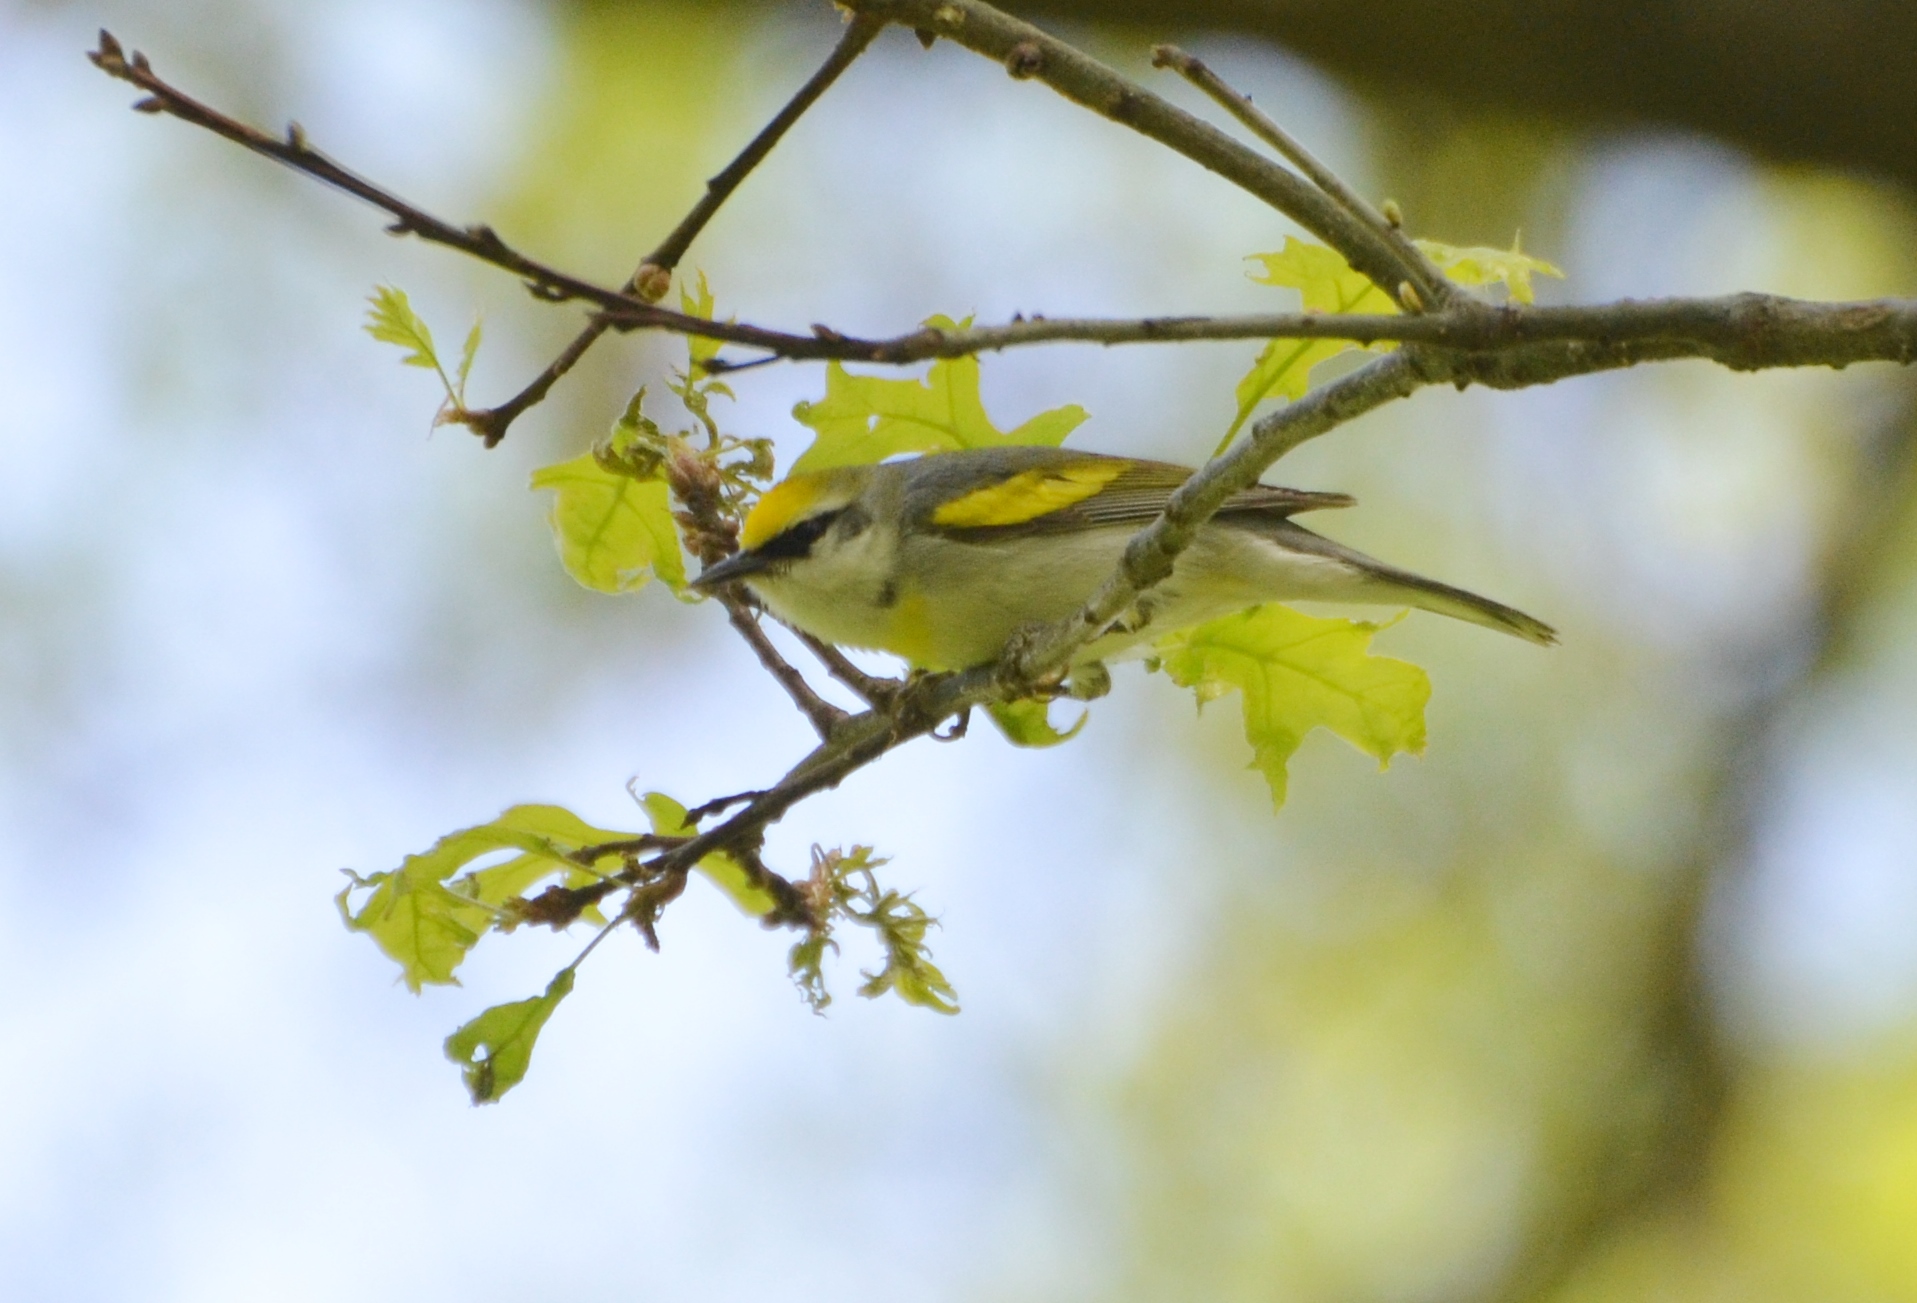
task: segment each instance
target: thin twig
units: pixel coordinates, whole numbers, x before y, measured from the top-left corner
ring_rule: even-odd
[[[1456,286],[1428,259],[1422,251],[1394,224],[1279,125],[1198,58],[1174,45],[1162,44],[1153,49],[1153,66],[1173,68],[1286,158],[1312,182],[1394,249],[1418,294],[1416,303],[1405,303],[1409,310],[1430,310],[1448,307],[1457,295]],[[1403,302],[1401,291],[1392,296]]]
[[[847,712],[818,696],[801,673],[784,658],[770,641],[748,605],[737,593],[728,591],[720,594],[719,600],[725,608],[730,622],[752,649],[764,667],[786,691],[823,740],[829,738],[837,724],[847,717]]]
[[[802,630],[786,625],[822,664],[830,676],[853,691],[870,706],[881,707],[889,705],[903,685],[900,680],[866,674],[837,648]]]
[[[715,798],[687,811],[683,821],[690,826],[695,826],[705,819],[735,805],[739,805],[765,794],[763,790],[752,790]]]
[[[648,265],[672,271],[708,222],[757,165],[763,161],[797,121],[868,47],[887,24],[882,18],[856,14],[828,58],[728,166],[708,181],[705,194],[672,232],[645,259],[635,281]]]
[[[545,264],[509,246],[489,225],[460,226],[437,217],[343,167],[312,147],[298,125],[290,127],[284,139],[271,136],[197,101],[159,78],[141,52],[129,53],[104,29],[100,34],[100,48],[88,56],[104,73],[148,91],[148,98],[134,104],[136,111],[167,114],[201,127],[373,205],[395,218],[386,230],[395,235],[410,235],[455,249],[521,277],[534,295],[550,303],[581,300],[615,314],[620,328],[652,328],[719,339],[780,352],[796,348],[809,353],[810,338],[728,322],[717,322],[660,307],[632,294],[599,285]]]
[[[886,24],[881,20],[856,15],[828,58],[730,164],[707,182],[706,190],[690,212],[658,246],[644,258],[624,287],[626,292],[656,300],[686,251],[728,198],[798,120],[870,44]],[[506,402],[492,408],[471,412],[467,424],[483,437],[487,447],[496,446],[519,415],[542,400],[612,325],[604,317],[595,317],[535,379]]]
[[[597,861],[610,855],[628,856],[672,848],[686,841],[686,837],[655,834],[642,834],[634,837],[583,846],[569,853],[567,858],[589,870]]]
[[[622,318],[636,322],[654,314],[663,322],[697,320],[573,276],[515,251],[487,225],[459,226],[436,217],[336,163],[311,145],[299,125],[291,124],[284,139],[271,136],[201,103],[159,78],[142,52],[126,53],[109,31],[100,31],[100,48],[88,56],[105,73],[148,92],[148,98],[134,104],[135,111],[168,114],[217,134],[251,151],[279,162],[383,210],[395,219],[387,231],[396,235],[411,235],[456,249],[524,278],[535,295],[552,302],[580,299],[620,312]]]
[[[1175,106],[1070,45],[979,0],[842,0],[845,7],[949,40],[1002,63],[1014,78],[1036,80],[1075,102],[1168,147],[1235,184],[1322,239],[1395,300],[1406,274],[1394,247],[1324,193],[1280,165],[1217,128]]]

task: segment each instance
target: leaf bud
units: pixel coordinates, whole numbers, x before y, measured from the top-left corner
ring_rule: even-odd
[[[1006,57],[1005,64],[1008,74],[1015,79],[1030,79],[1039,75],[1044,67],[1044,54],[1038,45],[1032,42],[1021,42],[1013,47]]]
[[[1398,288],[1397,297],[1404,308],[1411,313],[1422,313],[1426,311],[1426,307],[1422,298],[1416,288],[1409,280],[1401,282]]]
[[[1112,684],[1109,669],[1101,662],[1093,661],[1076,666],[1068,677],[1066,689],[1069,696],[1078,701],[1089,701],[1104,697],[1110,692]]]
[[[1386,199],[1382,205],[1381,212],[1389,227],[1394,230],[1402,229],[1404,219],[1402,211],[1396,200]]]
[[[666,295],[672,284],[672,273],[670,269],[648,262],[640,267],[630,282],[634,293],[648,303],[656,303]]]
[[[720,470],[683,438],[673,436],[668,438],[665,457],[668,482],[676,496],[695,511],[716,500],[724,484]]]

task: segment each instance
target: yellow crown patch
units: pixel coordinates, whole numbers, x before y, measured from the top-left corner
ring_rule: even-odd
[[[1126,470],[1125,461],[1114,459],[1027,470],[943,504],[931,516],[935,525],[957,528],[982,528],[1020,524],[1062,509],[1094,496]]]
[[[742,526],[741,543],[746,550],[754,550],[779,534],[807,512],[820,497],[823,485],[816,477],[802,476],[785,480],[767,490],[749,512]]]

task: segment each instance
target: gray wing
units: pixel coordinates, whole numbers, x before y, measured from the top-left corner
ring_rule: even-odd
[[[1072,532],[1111,525],[1142,525],[1159,516],[1173,492],[1194,473],[1190,468],[1163,462],[1112,458],[1104,455],[1051,448],[1005,449],[989,461],[964,452],[927,455],[938,464],[922,468],[909,509],[920,520],[928,519],[936,504],[1014,474],[1047,467],[1124,460],[1127,469],[1094,495],[1079,502],[1014,525],[966,528],[947,532],[963,537],[983,540],[1035,534]],[[1233,496],[1218,513],[1224,517],[1254,517],[1276,521],[1307,510],[1354,506],[1355,499],[1345,494],[1256,485]]]

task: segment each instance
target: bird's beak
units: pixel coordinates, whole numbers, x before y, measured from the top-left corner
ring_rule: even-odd
[[[770,560],[755,553],[742,551],[713,565],[709,566],[695,579],[690,582],[692,587],[709,590],[762,571],[770,564]]]

